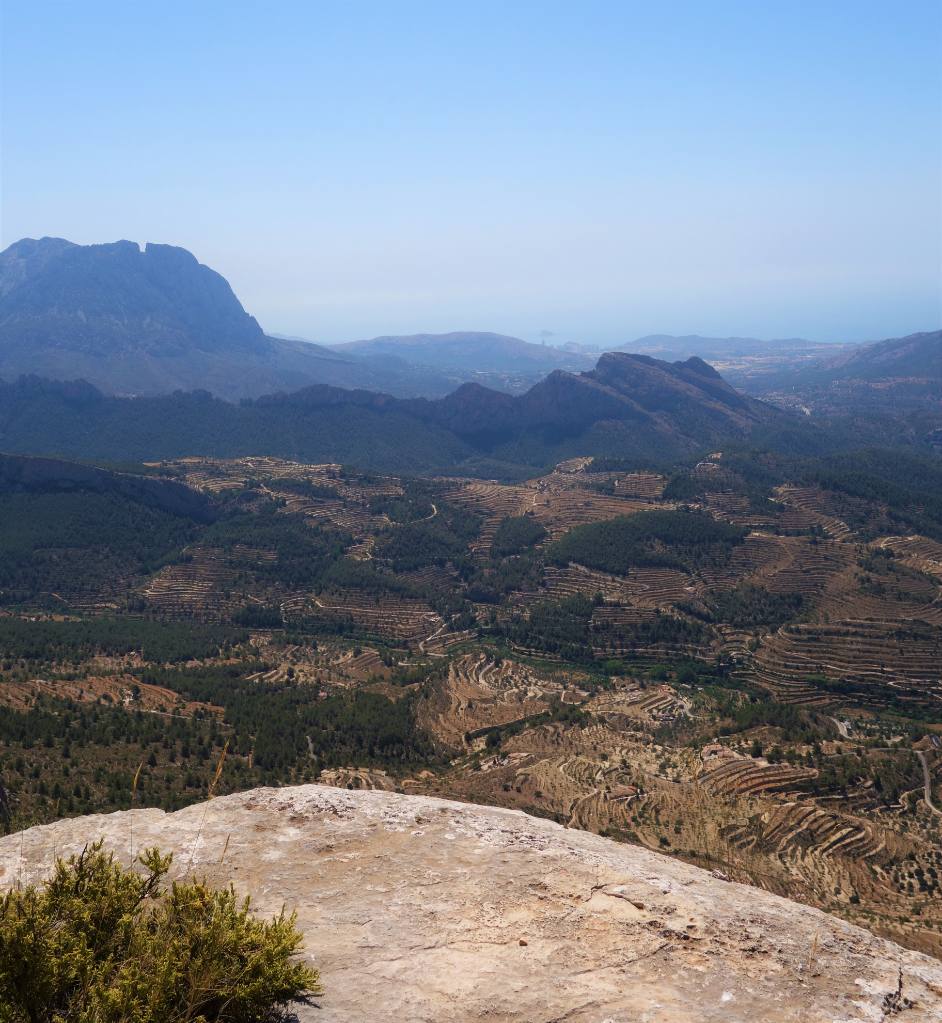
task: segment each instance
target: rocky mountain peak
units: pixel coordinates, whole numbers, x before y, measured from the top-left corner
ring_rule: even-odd
[[[26,348],[37,360],[45,349],[78,350],[102,356],[143,351],[152,355],[180,354],[192,350],[260,350],[269,344],[256,320],[246,313],[224,278],[180,247],[148,243],[142,248],[135,242],[124,240],[105,244],[82,246],[57,238],[21,239],[0,254],[0,346],[9,349]]]

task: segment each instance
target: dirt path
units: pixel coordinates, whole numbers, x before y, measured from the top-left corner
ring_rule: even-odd
[[[926,754],[922,751],[915,751],[922,765],[924,780],[924,795],[925,801],[930,810],[936,814],[942,816],[942,811],[932,802],[932,783]]]
[[[443,621],[441,625],[434,630],[431,634],[421,641],[418,646],[419,651],[423,654],[427,652],[427,644],[446,631],[448,627],[448,623]],[[432,654],[431,656],[444,656],[440,655]]]
[[[569,812],[570,816],[565,828],[571,828],[577,826],[576,821],[578,810],[583,804],[591,800],[601,792],[605,773],[604,768],[599,768],[596,772],[594,780],[597,786],[587,793],[575,798],[571,804]]]

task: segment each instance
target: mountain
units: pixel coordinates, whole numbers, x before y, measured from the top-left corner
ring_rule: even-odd
[[[594,370],[579,375],[557,370],[521,396],[504,396],[470,384],[434,404],[431,418],[468,442],[487,449],[519,448],[530,439],[538,438],[548,445],[582,442],[589,434],[593,439],[587,443],[598,453],[610,454],[613,445],[623,452],[645,448],[671,453],[699,444],[742,436],[775,419],[776,413],[768,407],[733,390],[710,366],[695,357],[682,363],[667,363],[645,356],[610,353],[601,356]]]
[[[838,356],[792,367],[783,367],[765,378],[761,392],[768,400],[785,408],[798,408],[806,414],[835,423],[841,422],[853,430],[878,431],[885,438],[938,446],[942,437],[942,330],[889,339],[857,347]]]
[[[334,350],[345,354],[352,353],[373,358],[395,356],[414,364],[444,370],[475,374],[504,374],[543,375],[556,369],[580,370],[591,367],[591,359],[582,353],[567,351],[547,345],[537,345],[514,337],[488,332],[454,332],[443,334],[422,334],[403,336],[385,336],[331,346]]]
[[[315,1005],[294,1005],[299,1023],[545,1021],[657,1020],[762,1023],[904,1020],[938,1020],[942,1011],[942,963],[825,913],[639,846],[571,828],[514,810],[467,804],[426,796],[306,785],[257,789],[204,801],[169,814],[154,808],[61,820],[0,838],[0,887],[36,883],[50,874],[57,856],[76,855],[97,839],[124,864],[133,860],[128,847],[173,853],[172,878],[193,874],[252,897],[253,910],[264,918],[296,909],[303,957],[318,967],[325,992]]]
[[[0,253],[0,335],[5,347],[16,344],[44,346],[52,342],[73,351],[117,357],[132,350],[171,357],[187,350],[265,352],[268,348],[263,331],[255,319],[246,313],[223,277],[198,262],[188,251],[165,245],[147,244],[144,249],[129,240],[103,245],[80,246],[59,238],[23,239]]]
[[[818,343],[799,338],[765,340],[749,337],[706,337],[698,335],[677,336],[657,334],[643,337],[621,347],[617,350],[651,355],[664,360],[681,360],[693,357],[702,358],[719,370],[727,381],[751,394],[760,395],[769,389],[769,383],[781,374],[793,373],[800,368],[853,350],[856,346],[836,343]]]
[[[821,383],[851,381],[887,383],[891,381],[914,380],[942,383],[942,329],[885,340],[862,346],[808,370],[807,377]]]
[[[265,453],[312,462],[345,462],[383,471],[416,472],[462,470],[490,475],[526,471],[579,455],[608,455],[661,463],[727,443],[749,440],[780,444],[790,443],[796,430],[807,441],[809,428],[789,414],[739,393],[698,358],[671,364],[647,357],[613,353],[602,356],[594,370],[579,374],[556,371],[522,395],[515,396],[468,383],[443,399],[403,399],[365,390],[347,390],[319,385],[230,405],[204,392],[133,398],[111,397],[84,383],[53,383],[34,378],[0,386],[0,450],[111,460],[159,458],[201,454],[223,457]]]
[[[441,374],[400,364],[371,367],[367,362],[310,343],[267,337],[256,320],[244,310],[226,280],[182,248],[148,243],[143,249],[129,241],[83,246],[58,238],[22,239],[0,253],[0,377],[10,379],[29,374],[60,380],[84,379],[107,393],[152,395],[201,388],[231,400],[319,383],[342,387],[378,387],[403,395],[446,394],[456,382]]]

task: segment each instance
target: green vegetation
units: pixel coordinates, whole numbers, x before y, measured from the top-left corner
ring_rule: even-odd
[[[576,705],[565,704],[556,699],[548,710],[500,725],[488,726],[466,733],[464,740],[468,743],[484,736],[486,749],[499,749],[504,741],[529,729],[552,723],[571,725],[581,728],[591,723],[593,719],[591,714]]]
[[[272,505],[257,513],[240,513],[221,520],[209,527],[200,538],[202,544],[229,551],[229,563],[252,573],[257,578],[291,588],[311,588],[318,584],[330,566],[342,557],[350,538],[337,530],[311,527],[302,516],[281,513]],[[259,561],[257,551],[274,552],[274,561]]]
[[[672,614],[659,614],[652,618],[610,629],[599,626],[594,627],[593,631],[596,645],[616,650],[628,650],[660,645],[681,647],[700,644],[708,640],[709,632],[700,622],[688,620]]]
[[[515,590],[533,590],[539,586],[543,575],[543,566],[535,552],[530,551],[517,557],[507,557],[499,560],[491,559],[488,563],[475,566],[470,564],[463,566],[463,578],[467,585],[466,596],[468,600],[492,604],[499,604],[503,598]]]
[[[246,666],[231,665],[191,669],[168,669],[143,672],[142,681],[168,688],[187,699],[209,703],[225,708],[224,723],[233,729],[230,750],[235,756],[253,754],[254,768],[265,783],[287,780],[299,770],[348,765],[354,763],[392,768],[417,767],[433,761],[435,754],[429,739],[416,727],[410,698],[394,701],[372,692],[337,693],[317,700],[309,687],[292,684],[263,684],[247,677]]]
[[[772,727],[779,730],[780,739],[785,742],[810,744],[834,734],[833,724],[808,709],[779,703],[764,697],[742,698],[740,694],[712,686],[708,691],[715,699],[718,711],[722,717],[729,719],[729,723],[720,728],[720,735],[732,735],[762,726]]]
[[[0,653],[4,667],[11,668],[16,661],[77,664],[97,655],[122,655],[136,652],[152,662],[166,663],[215,657],[223,648],[232,647],[246,641],[247,634],[240,630],[219,626],[120,618],[92,618],[84,620],[31,620],[15,617],[0,617]]]
[[[383,495],[370,498],[369,505],[371,514],[384,514],[392,521],[399,524],[405,524],[432,518],[436,509],[432,499],[434,495],[433,489],[429,484],[419,480],[410,480],[403,483],[403,493],[399,495]]]
[[[59,817],[131,808],[132,779],[141,765],[136,802],[173,811],[204,797],[230,731],[213,713],[199,712],[190,717],[177,713],[172,695],[159,713],[144,713],[132,691],[130,702],[124,706],[104,697],[97,702],[39,696],[28,709],[3,708],[0,725],[0,832],[7,832]],[[263,783],[263,774],[244,758],[228,756],[219,788],[227,792]]]
[[[122,594],[132,579],[157,570],[198,534],[196,521],[138,502],[120,494],[78,491],[69,493],[35,493],[21,492],[0,494],[0,602],[9,604],[30,601],[60,604],[75,594],[99,589]]]
[[[552,600],[539,601],[533,605],[527,617],[518,619],[496,631],[514,645],[524,648],[543,651],[577,663],[592,658],[590,626],[592,614],[595,606],[594,602],[579,594],[556,601]]]
[[[573,562],[613,574],[625,574],[633,567],[672,567],[695,571],[706,566],[725,562],[732,548],[744,539],[745,531],[741,528],[717,521],[705,513],[681,511],[648,511],[576,527],[547,549],[547,559],[558,564]]]
[[[435,565],[444,565],[450,562],[462,562],[467,556],[468,543],[476,537],[480,528],[480,517],[470,512],[443,503],[436,506],[438,513],[430,518],[405,524],[387,533],[377,545],[377,556],[388,560],[394,571],[399,572]]]
[[[694,474],[687,470],[679,470],[672,473],[662,494],[663,499],[682,503],[702,500],[710,494],[734,491],[747,499],[749,510],[774,517],[781,513],[782,507],[769,499],[771,488],[783,481],[784,477],[769,465],[770,457],[760,452],[732,452],[724,452],[721,464],[721,472],[712,475]]]
[[[399,772],[437,764],[437,754],[428,736],[416,726],[412,694],[396,701],[370,691],[337,692],[318,700],[316,689],[295,683],[267,684],[251,677],[266,667],[255,661],[197,667],[148,668],[138,673],[140,685],[155,685],[171,691],[158,713],[145,713],[133,688],[128,702],[119,706],[106,697],[96,701],[40,696],[26,709],[5,708],[0,716],[0,832],[57,817],[130,808],[132,778],[141,764],[136,800],[172,811],[204,797],[224,745],[229,749],[218,787],[222,793],[263,785],[313,781],[322,768],[361,764]],[[174,696],[211,706],[185,713]]]
[[[281,477],[277,481],[277,491],[285,491],[316,500],[337,500],[338,492],[334,487],[312,482],[308,480]]]
[[[522,553],[544,539],[547,534],[545,529],[536,518],[528,515],[504,518],[499,524],[493,538],[491,552],[492,558],[496,559]]]
[[[798,617],[804,608],[805,601],[801,593],[773,593],[762,587],[752,584],[742,584],[731,590],[713,592],[706,600],[708,612],[706,616],[693,605],[684,605],[683,610],[693,615],[703,617],[710,621],[727,623],[738,628],[751,628],[761,626],[775,628]]]
[[[870,449],[827,457],[806,466],[803,473],[807,480],[847,498],[834,510],[851,526],[875,533],[920,533],[942,541],[942,460],[936,457],[892,449]]]
[[[257,1023],[287,1020],[289,1005],[320,993],[318,972],[297,959],[302,941],[293,916],[284,911],[268,922],[254,917],[249,899],[239,899],[232,889],[215,890],[200,880],[180,880],[168,888],[165,881],[172,859],[153,848],[139,858],[143,873],[123,868],[97,844],[66,861],[58,860],[51,878],[41,885],[11,890],[0,901],[0,1023],[213,1023]]]
[[[852,789],[863,786],[869,788],[880,803],[891,805],[898,802],[903,793],[911,791],[922,785],[921,765],[911,751],[891,754],[879,753],[868,755],[844,755],[822,759],[818,776],[812,784],[812,789],[817,795],[838,794],[845,795]]]

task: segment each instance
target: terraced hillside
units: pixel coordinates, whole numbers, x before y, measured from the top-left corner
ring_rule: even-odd
[[[914,947],[942,955],[942,524],[923,494],[861,496],[856,476],[763,455],[715,452],[668,468],[575,457],[526,482],[399,477],[267,457],[188,457],[122,472],[120,487],[106,474],[84,484],[0,494],[17,525],[0,542],[0,820],[5,828],[58,816],[142,805],[178,808],[203,797],[219,769],[218,791],[320,780],[339,786],[449,795],[512,807],[672,855],[832,911]],[[140,496],[162,487],[193,499],[156,509]]]

